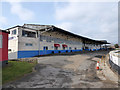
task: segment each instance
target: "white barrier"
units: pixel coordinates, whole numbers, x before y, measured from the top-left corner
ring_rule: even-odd
[[[114,50],[116,51],[112,51],[109,53],[110,59],[114,64],[120,67],[120,50]]]

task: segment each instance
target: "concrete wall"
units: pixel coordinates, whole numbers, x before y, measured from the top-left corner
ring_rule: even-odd
[[[68,35],[65,34],[61,32],[55,31],[48,31],[50,32],[46,32],[41,35],[50,36],[63,39],[68,40],[75,41],[82,42],[82,39],[78,38]]]
[[[35,32],[37,31],[23,28],[19,28],[19,33],[18,46],[18,51],[22,51],[31,50],[38,50],[38,43],[39,39],[37,38],[37,34],[36,34],[36,38],[32,37],[28,37],[22,36],[22,30],[34,32],[37,33]],[[26,44],[32,44],[32,46],[26,46]]]
[[[120,66],[120,60],[119,62],[120,56],[117,52],[120,52],[120,50],[115,50],[117,51],[112,51],[109,53],[110,59],[112,62],[119,66]]]
[[[114,50],[116,51],[111,51],[109,54],[109,62],[113,70],[114,70],[119,73],[117,74],[120,74],[120,50]],[[118,54],[118,52],[119,52],[119,53]]]
[[[20,37],[19,39],[19,43],[18,41],[19,45],[18,49],[19,51],[32,50],[38,50],[38,38],[34,38],[24,37]],[[26,44],[32,44],[32,46],[26,46]]]

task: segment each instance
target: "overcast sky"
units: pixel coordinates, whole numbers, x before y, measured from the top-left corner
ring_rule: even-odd
[[[106,40],[111,43],[118,43],[118,3],[116,2],[74,2],[71,0],[66,1],[68,2],[21,2],[23,1],[15,2],[10,2],[10,0],[9,1],[0,3],[1,9],[0,11],[2,11],[0,17],[0,28],[2,29],[6,29],[13,26],[18,25],[22,25],[25,23],[35,24],[48,25],[54,25],[58,27],[62,28],[66,30],[82,36],[88,37],[92,39],[101,40]]]

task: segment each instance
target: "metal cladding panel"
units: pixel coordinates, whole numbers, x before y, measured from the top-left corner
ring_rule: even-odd
[[[8,60],[8,33],[4,32],[0,32],[0,35],[2,35],[2,48],[0,50],[0,61],[4,61]]]

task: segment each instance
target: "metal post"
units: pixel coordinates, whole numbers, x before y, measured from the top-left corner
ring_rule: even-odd
[[[102,57],[102,63],[103,61],[103,55]]]
[[[104,55],[104,67],[105,65],[105,59],[106,55]]]
[[[101,48],[101,43],[100,45],[100,50]]]
[[[39,53],[38,53],[40,56],[40,34],[38,30],[38,47]]]

